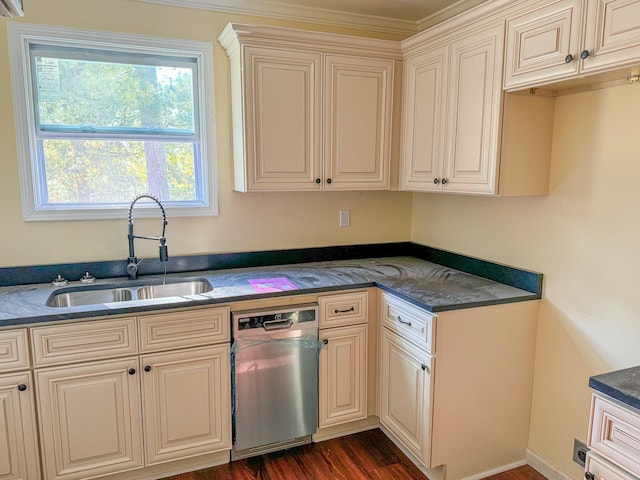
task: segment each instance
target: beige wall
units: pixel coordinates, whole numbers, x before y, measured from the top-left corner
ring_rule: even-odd
[[[549,196],[534,198],[486,198],[424,194],[414,194],[412,240],[422,243],[542,272],[545,276],[538,335],[533,406],[529,449],[578,480],[582,470],[571,461],[574,437],[586,440],[590,402],[589,375],[640,364],[640,310],[638,273],[640,269],[640,131],[637,124],[640,107],[640,86],[631,85],[560,97],[556,101],[552,164]]]
[[[410,234],[411,194],[392,192],[332,192],[273,194],[240,194],[232,191],[229,73],[227,56],[216,40],[228,21],[266,22],[260,19],[189,9],[181,9],[125,0],[30,0],[25,3],[25,18],[8,20],[0,16],[0,168],[0,220],[2,235],[0,242],[0,267],[38,264],[120,259],[127,256],[126,219],[105,221],[59,222],[24,222],[21,214],[18,169],[8,60],[6,24],[15,21],[171,37],[214,42],[216,120],[219,184],[219,217],[170,218],[167,233],[170,255],[212,253],[397,241],[407,241]],[[158,235],[159,220],[136,220],[136,233]],[[152,242],[138,242],[135,251],[141,255],[157,255],[157,246]],[[339,209],[351,209],[351,228],[338,228]],[[363,34],[363,32],[324,28],[341,33]],[[272,21],[273,24],[297,27],[302,25]]]

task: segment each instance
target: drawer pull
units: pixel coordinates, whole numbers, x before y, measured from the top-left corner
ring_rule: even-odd
[[[336,308],[333,313],[335,314],[344,313],[348,313],[353,312],[355,311],[355,307],[352,306],[351,308],[342,310]]]
[[[410,326],[412,325],[410,321],[403,320],[399,315],[397,318],[397,319],[399,322],[405,325]]]
[[[17,388],[18,388],[19,392],[20,390],[21,392],[26,390],[27,389],[27,385],[23,384],[19,384]]]

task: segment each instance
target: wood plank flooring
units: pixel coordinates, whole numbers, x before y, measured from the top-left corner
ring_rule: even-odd
[[[378,429],[294,448],[287,451],[274,453],[237,461],[216,467],[170,477],[163,480],[427,480],[427,477]],[[490,477],[485,480],[547,480],[530,467],[526,466]]]

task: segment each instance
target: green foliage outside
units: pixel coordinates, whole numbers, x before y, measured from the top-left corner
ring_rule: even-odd
[[[148,66],[60,59],[52,68],[53,74],[48,78],[38,76],[40,124],[45,131],[55,132],[42,139],[40,146],[44,155],[48,203],[62,204],[127,203],[138,194],[147,192],[157,195],[162,201],[196,200],[195,167],[195,142],[157,142],[145,141],[139,136],[151,132],[165,132],[168,128],[174,133],[191,134],[194,128],[193,88],[191,70],[186,68],[159,68]]]

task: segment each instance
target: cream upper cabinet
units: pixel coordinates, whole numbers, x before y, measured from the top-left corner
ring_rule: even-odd
[[[324,179],[326,190],[357,190],[390,189],[391,129],[394,61],[348,55],[325,55],[324,61],[325,70]]]
[[[403,119],[402,131],[400,180],[402,189],[416,191],[439,191],[443,188],[440,180],[443,176],[444,145],[445,137],[447,81],[448,77],[448,45],[426,49],[406,57],[404,62]]]
[[[405,54],[405,100],[403,106],[403,141],[401,159],[401,189],[416,191],[439,191],[457,193],[496,194],[498,190],[502,110],[502,58],[504,38],[502,23],[478,29],[457,31],[450,41],[433,48],[413,48]]]
[[[401,59],[399,44],[395,42],[264,26],[229,24],[219,39],[230,59],[234,150],[234,188],[241,192],[256,191],[384,190],[390,189],[390,173],[395,62]]]
[[[543,85],[549,83],[628,66],[640,63],[640,0],[563,0],[550,2],[535,10],[510,19],[507,23],[507,38],[504,87],[509,90]]]

